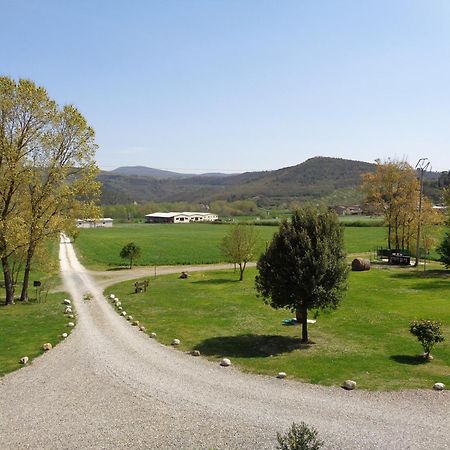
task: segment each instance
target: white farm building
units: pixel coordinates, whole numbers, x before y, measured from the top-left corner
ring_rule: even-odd
[[[209,213],[197,212],[170,212],[166,213],[160,212],[156,212],[145,216],[145,223],[179,223],[202,222],[213,222],[218,220],[218,215],[213,214]]]
[[[91,228],[108,227],[112,227],[113,223],[113,219],[111,218],[101,218],[97,219],[77,219],[77,227],[80,228]]]

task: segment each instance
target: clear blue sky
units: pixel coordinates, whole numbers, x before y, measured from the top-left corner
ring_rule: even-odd
[[[74,103],[95,129],[99,146],[97,162],[106,171],[122,165],[140,165],[187,172],[267,170],[295,165],[312,156],[331,156],[368,161],[378,158],[406,158],[413,166],[419,157],[429,157],[435,170],[450,170],[450,0],[307,1],[261,0],[161,0],[155,1],[75,0],[0,0],[1,27],[0,73],[16,78],[29,78],[46,87],[50,95],[60,103]]]

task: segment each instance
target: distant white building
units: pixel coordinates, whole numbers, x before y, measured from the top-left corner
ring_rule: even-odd
[[[218,220],[218,215],[209,213],[199,212],[168,212],[170,213],[157,212],[145,216],[145,223],[179,223],[202,222],[213,222]]]
[[[77,227],[80,228],[93,228],[108,227],[112,227],[113,223],[113,219],[111,218],[101,218],[97,219],[77,219]]]

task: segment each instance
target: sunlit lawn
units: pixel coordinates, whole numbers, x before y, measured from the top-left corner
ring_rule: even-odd
[[[221,241],[229,229],[230,225],[196,224],[119,224],[110,228],[82,229],[75,241],[77,252],[83,264],[93,269],[102,269],[121,266],[128,263],[119,257],[120,250],[129,242],[133,242],[141,248],[142,256],[135,262],[139,265],[205,264],[223,262],[223,258],[220,248]],[[345,227],[344,232],[346,249],[348,253],[360,253],[372,251],[384,243],[386,232],[383,227]],[[274,226],[259,226],[257,229],[260,237],[257,255],[262,253],[278,227]]]
[[[125,310],[143,323],[149,332],[156,332],[160,341],[168,346],[174,337],[181,340],[181,350],[190,351],[198,348],[203,355],[214,360],[228,356],[240,369],[274,376],[280,371],[286,371],[290,377],[313,383],[336,385],[349,378],[356,380],[359,387],[369,389],[430,388],[437,380],[450,385],[450,273],[439,269],[424,272],[411,269],[372,268],[369,272],[351,273],[348,294],[339,309],[319,316],[316,324],[310,326],[310,338],[314,343],[306,347],[299,343],[300,327],[282,325],[281,320],[292,317],[289,311],[272,309],[257,298],[253,287],[255,270],[247,270],[244,282],[238,283],[236,274],[231,271],[192,273],[186,281],[173,276],[162,276],[151,280],[149,293],[132,294],[132,282],[122,283],[107,290],[119,296]],[[433,352],[435,359],[426,364],[421,357],[422,349],[416,338],[410,335],[408,328],[410,320],[428,318],[441,321],[447,340],[436,346]]]
[[[21,292],[21,284],[16,285],[16,301],[14,305],[4,306],[5,290],[0,288],[0,376],[12,371],[20,367],[19,361],[21,357],[28,356],[30,361],[35,357],[43,353],[42,344],[49,342],[54,345],[61,340],[60,335],[64,332],[70,332],[66,325],[69,320],[63,316],[64,308],[62,301],[68,295],[62,292],[51,293],[59,283],[58,270],[58,249],[57,240],[49,244],[50,253],[46,264],[36,264],[30,278],[29,297],[29,302],[21,302],[17,300]],[[33,281],[40,281],[41,285],[37,290],[33,286]]]
[[[48,341],[54,346],[61,340],[60,335],[64,332],[70,332],[66,325],[69,320],[63,315],[64,307],[61,303],[65,297],[65,293],[55,293],[49,295],[38,304],[33,297],[28,303],[20,302],[10,306],[4,306],[3,301],[0,307],[0,375],[1,376],[20,367],[19,361],[22,356],[28,356],[30,360],[43,353],[42,345]]]

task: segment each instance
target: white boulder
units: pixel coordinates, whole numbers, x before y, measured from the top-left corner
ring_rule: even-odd
[[[132,321],[133,321],[133,316],[129,315],[128,314],[127,320]]]
[[[42,348],[43,348],[44,351],[48,351],[52,349],[52,344],[50,343],[44,343]]]
[[[227,367],[231,365],[231,363],[230,359],[226,358],[223,358],[220,363],[221,366]]]
[[[62,333],[61,337],[65,339],[66,338],[68,337],[68,333]]]
[[[109,299],[112,299],[110,300],[115,299],[115,296],[112,292],[109,296]]]
[[[345,380],[341,386],[343,388],[347,390],[354,390],[356,387],[356,382],[352,380]]]
[[[200,356],[200,351],[198,350],[193,350],[191,354],[194,356]]]
[[[282,379],[286,378],[287,374],[284,372],[280,372],[277,374],[277,378]]]
[[[67,305],[71,305],[71,300],[68,299],[64,299],[63,302],[63,304]]]
[[[435,383],[433,387],[434,390],[440,391],[445,389],[445,384],[440,382],[436,383]]]
[[[28,364],[29,360],[30,359],[26,356],[25,356],[21,358],[19,362],[24,365]]]
[[[74,322],[70,322],[66,325],[69,327],[74,327],[75,325],[75,323]]]
[[[64,314],[72,314],[72,308],[70,307],[66,307],[64,311]]]
[[[155,332],[151,332],[153,333],[150,333],[150,337],[152,338],[156,338],[157,336],[157,334]]]
[[[174,346],[180,345],[180,340],[178,339],[173,339],[172,344]]]

